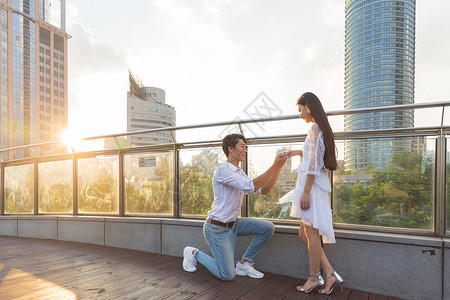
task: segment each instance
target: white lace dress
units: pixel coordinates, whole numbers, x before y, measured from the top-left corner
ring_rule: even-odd
[[[302,222],[314,228],[318,229],[324,243],[335,243],[335,239],[332,218],[332,213],[330,205],[330,200],[331,184],[324,166],[324,159],[325,147],[322,132],[319,126],[314,122],[307,135],[303,149],[303,160],[297,168],[298,174],[290,216],[300,218]],[[307,174],[316,176],[315,177],[310,193],[310,207],[307,211],[300,208],[300,200],[303,193],[306,180]]]

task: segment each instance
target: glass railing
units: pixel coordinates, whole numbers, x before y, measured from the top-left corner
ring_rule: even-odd
[[[3,192],[4,210],[4,214],[27,214],[34,213],[34,164],[25,164],[23,165],[11,166],[5,167],[3,171],[4,175],[4,183]]]
[[[123,158],[124,174],[124,192],[125,214],[134,215],[156,215],[171,216],[173,213],[173,198],[174,159],[173,150],[168,151],[162,151],[146,153],[141,153],[125,154]]]
[[[333,208],[334,222],[339,223],[365,225],[395,227],[432,230],[434,222],[434,206],[436,137],[426,137],[422,140],[427,150],[417,150],[417,147],[412,147],[415,137],[401,137],[397,138],[358,139],[352,140],[352,144],[364,143],[368,142],[382,144],[392,144],[409,145],[410,149],[391,153],[391,149],[384,149],[392,157],[385,163],[364,164],[364,168],[347,171],[343,168],[334,172],[333,177]],[[348,141],[337,141],[340,143]]]
[[[219,138],[213,140],[181,142],[169,144],[138,147],[126,147],[122,145],[115,150],[99,150],[13,160],[1,162],[2,172],[1,215],[27,214],[58,214],[163,217],[178,218],[205,218],[214,198],[212,182],[215,168],[226,160]],[[335,226],[339,228],[397,232],[444,236],[450,234],[450,165],[447,152],[449,141],[446,137],[450,127],[443,124],[445,120],[443,116],[436,126],[352,132],[335,132],[340,170],[328,173],[332,184],[331,202]],[[252,194],[246,196],[241,212],[242,216],[270,219],[275,222],[289,224],[299,222],[290,213],[300,157],[295,157],[288,160],[281,171],[277,182],[269,194],[260,196]],[[248,137],[248,159],[240,166],[252,177],[256,177],[268,168],[277,154],[292,149],[301,149],[306,136],[304,132],[295,134]],[[291,122],[298,116],[286,116],[263,120],[240,120],[231,122],[167,128],[173,132],[180,130],[267,122],[265,126],[284,126],[276,123]],[[416,104],[417,108],[445,108],[450,102]],[[20,151],[42,146],[26,146],[0,150],[3,156],[10,151]],[[351,113],[347,111],[329,112],[330,118]],[[348,154],[352,151],[368,153],[355,159]],[[134,133],[122,133],[115,136],[126,136]],[[352,113],[362,113],[361,109]],[[407,105],[414,109],[415,105]]]
[[[226,158],[220,147],[206,147],[202,146],[201,148],[187,149],[180,150],[179,155],[180,162],[179,169],[179,204],[180,215],[185,217],[192,216],[205,216],[210,208],[214,197],[212,183],[214,172],[218,165],[223,162]]]
[[[39,197],[38,200],[39,206],[38,211],[41,213],[72,213],[73,209],[73,160],[65,160],[44,162],[38,163],[38,193]]]

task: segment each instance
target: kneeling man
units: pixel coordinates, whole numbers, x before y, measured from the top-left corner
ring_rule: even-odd
[[[268,194],[274,185],[285,162],[285,157],[276,158],[271,167],[265,172],[253,180],[245,174],[239,166],[239,162],[245,161],[247,153],[246,139],[242,134],[229,134],[222,141],[222,148],[228,160],[216,169],[213,180],[214,200],[204,225],[204,234],[214,257],[210,256],[194,247],[187,246],[184,250],[183,267],[185,271],[192,272],[196,271],[197,260],[217,277],[222,280],[230,281],[234,279],[235,275],[261,278],[265,275],[253,267],[255,258],[274,232],[274,226],[271,222],[252,218],[238,218],[240,208],[245,195],[249,193]],[[255,235],[243,256],[241,260],[234,265],[234,255],[236,236]]]

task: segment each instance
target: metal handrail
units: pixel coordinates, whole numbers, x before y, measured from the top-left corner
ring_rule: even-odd
[[[293,115],[288,115],[275,117],[229,121],[225,121],[201,124],[174,126],[152,129],[142,130],[122,133],[94,136],[81,138],[80,140],[83,141],[93,140],[105,138],[111,138],[141,134],[165,131],[169,131],[171,132],[180,130],[204,128],[213,127],[245,124],[263,122],[280,121],[298,119],[298,113]],[[443,101],[441,102],[419,103],[376,107],[368,108],[361,108],[355,109],[330,111],[326,112],[327,116],[335,116],[352,114],[356,114],[376,112],[393,111],[409,109],[417,109],[442,107],[443,111],[445,107],[450,106],[450,101]],[[61,140],[45,142],[0,149],[0,153],[30,148],[59,143],[65,143]],[[350,131],[353,133],[357,133],[361,131]],[[440,128],[443,127],[442,121]]]

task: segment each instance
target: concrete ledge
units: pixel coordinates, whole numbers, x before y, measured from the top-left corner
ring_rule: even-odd
[[[346,287],[409,299],[450,299],[450,239],[434,237],[337,229],[336,234],[337,243],[323,246],[332,265],[344,278]],[[54,239],[111,246],[138,250],[181,257],[185,245],[194,246],[211,255],[203,234],[204,219],[149,218],[131,217],[67,216],[45,216],[21,215],[19,216],[0,216],[0,234]],[[257,257],[256,267],[262,271],[305,279],[309,273],[307,249],[298,238],[298,224],[293,225],[276,225],[275,234]],[[236,243],[235,260],[240,259],[253,237],[238,237]]]
[[[205,220],[203,219],[179,219],[169,218],[167,219],[161,219],[161,223],[164,225],[171,225],[182,226],[199,227],[203,227]]]
[[[444,251],[444,264],[443,269],[444,267],[444,272],[443,276],[442,281],[444,285],[443,290],[444,288],[444,294],[443,299],[450,299],[450,249],[446,248]]]
[[[18,217],[14,216],[0,216],[0,235],[13,236],[17,236],[18,234]]]
[[[31,216],[18,216],[18,231],[18,236],[27,237],[39,238],[52,239],[57,239],[57,231],[58,233],[57,224],[57,216],[41,216],[37,217]]]
[[[112,219],[105,219],[105,245],[123,248],[145,251],[155,253],[161,253],[161,221],[152,219],[135,219],[131,220],[127,218],[122,219],[118,218]]]
[[[62,217],[58,218],[58,240],[71,241],[94,244],[103,245],[105,244],[105,225],[104,218],[80,217]]]

